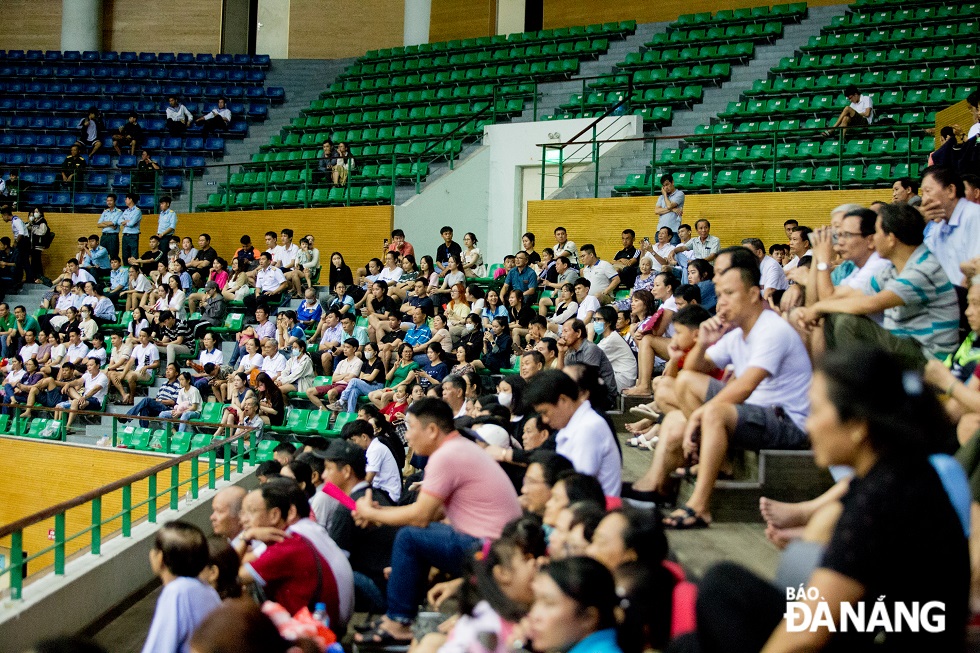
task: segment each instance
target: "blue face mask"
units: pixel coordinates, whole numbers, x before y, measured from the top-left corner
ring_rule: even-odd
[[[603,335],[605,327],[605,323],[600,321],[593,322],[594,332],[598,335]]]

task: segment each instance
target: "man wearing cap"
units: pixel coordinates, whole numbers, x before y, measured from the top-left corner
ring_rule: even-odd
[[[411,626],[424,595],[423,587],[431,566],[454,575],[461,574],[464,561],[486,541],[498,539],[506,523],[522,514],[517,495],[505,472],[479,445],[460,436],[454,427],[452,410],[443,400],[425,397],[413,403],[406,412],[406,439],[416,454],[429,457],[417,502],[405,506],[381,507],[374,504],[371,489],[356,502],[354,518],[358,525],[376,524],[401,527],[395,540],[391,563],[392,572],[387,587],[387,613],[375,629],[354,638],[357,643],[408,644],[412,638]],[[445,516],[449,524],[440,521]]]
[[[313,449],[312,454],[324,460],[324,486],[311,500],[311,507],[317,514],[317,504],[324,504],[328,515],[324,525],[329,535],[343,550],[347,551],[354,574],[356,610],[372,613],[384,612],[388,605],[385,596],[387,585],[384,569],[391,565],[391,553],[398,528],[393,526],[370,526],[362,529],[356,526],[348,503],[343,503],[332,495],[338,490],[355,502],[363,497],[371,487],[366,478],[366,458],[364,450],[347,440],[332,440],[326,450]],[[377,493],[373,499],[381,506],[394,506],[383,493]]]

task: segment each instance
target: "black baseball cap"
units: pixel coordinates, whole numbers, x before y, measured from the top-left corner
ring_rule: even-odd
[[[366,464],[366,455],[365,451],[356,445],[346,440],[340,439],[336,439],[331,441],[329,445],[325,450],[319,449],[314,449],[311,453],[315,456],[322,459],[342,464],[347,464],[353,466]]]

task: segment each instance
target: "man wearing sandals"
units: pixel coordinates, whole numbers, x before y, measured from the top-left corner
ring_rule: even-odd
[[[766,309],[759,290],[760,272],[753,259],[739,260],[732,256],[732,266],[715,278],[718,300],[717,316],[700,324],[698,340],[686,358],[677,393],[681,408],[665,416],[651,469],[636,485],[641,489],[660,490],[670,471],[689,460],[697,460],[699,466],[694,491],[688,501],[664,519],[665,526],[672,528],[702,528],[710,523],[710,498],[730,447],[757,451],[763,449],[805,449],[810,445],[803,427],[809,408],[808,392],[812,373],[812,366],[802,341],[793,328],[776,313]],[[725,384],[710,376],[710,372],[729,365],[734,367],[734,378]],[[623,494],[641,499],[637,494],[654,494],[634,491]]]

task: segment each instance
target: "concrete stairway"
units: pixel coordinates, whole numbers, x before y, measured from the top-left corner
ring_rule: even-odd
[[[755,58],[745,65],[733,66],[731,79],[718,87],[705,86],[703,101],[689,109],[674,109],[672,124],[661,131],[660,136],[681,136],[692,134],[697,126],[713,122],[718,113],[725,110],[729,102],[738,101],[742,92],[751,88],[753,82],[758,79],[766,79],[770,69],[778,64],[780,58],[790,56],[813,36],[819,35],[821,28],[829,24],[833,17],[847,13],[846,5],[810,7],[808,17],[799,24],[789,24],[784,27],[783,37],[772,44],[757,45]],[[623,183],[627,175],[650,172],[650,164],[654,157],[654,143],[648,142],[643,144],[642,150],[618,160],[612,159],[607,166],[605,156],[600,171],[598,197],[610,197],[614,186]],[[656,146],[658,153],[665,148],[677,148],[681,139],[666,138],[657,141]],[[590,188],[570,189],[568,197],[594,197],[590,181]]]
[[[279,134],[282,127],[286,125],[313,101],[352,63],[353,59],[332,60],[273,60],[265,85],[284,88],[286,101],[282,104],[270,106],[268,117],[264,122],[250,123],[248,135],[244,140],[226,140],[226,148],[222,163],[238,164],[250,161],[252,154],[258,152],[261,145],[268,143],[271,136]],[[219,185],[226,182],[228,172],[226,167],[206,168],[203,175],[194,179],[193,200],[186,190],[175,203],[174,209],[178,214],[192,211],[191,201],[195,205],[205,203],[209,193],[217,192]],[[231,166],[232,174],[241,170],[236,166]]]

